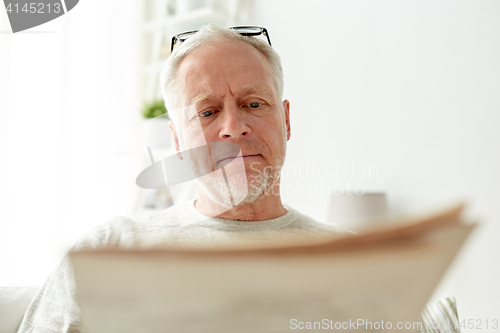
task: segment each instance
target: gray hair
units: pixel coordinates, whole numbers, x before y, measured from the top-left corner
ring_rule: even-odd
[[[160,76],[160,86],[167,110],[171,112],[180,106],[180,101],[178,87],[176,80],[177,71],[181,63],[190,52],[204,45],[224,39],[228,41],[242,41],[254,47],[264,55],[268,59],[271,69],[271,73],[275,82],[279,97],[282,98],[283,92],[283,73],[279,56],[269,44],[255,37],[246,37],[239,34],[232,29],[228,29],[220,28],[212,24],[205,26],[184,42],[175,48],[166,61]]]

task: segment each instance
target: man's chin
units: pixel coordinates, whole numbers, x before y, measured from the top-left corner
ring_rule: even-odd
[[[197,181],[198,185],[204,196],[215,204],[223,207],[229,209],[246,204],[257,202],[260,199],[267,193],[267,189],[272,185],[272,177],[263,173],[257,174],[235,173],[237,174],[226,174],[226,179],[221,175],[213,175],[201,178]]]

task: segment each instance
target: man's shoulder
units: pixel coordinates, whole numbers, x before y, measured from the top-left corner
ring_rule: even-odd
[[[131,247],[140,246],[149,241],[153,235],[162,235],[178,227],[179,223],[178,211],[174,206],[161,211],[153,212],[143,216],[133,218],[122,216],[117,216],[109,221],[94,227],[78,240],[75,246],[77,250],[102,248],[115,246],[122,247]]]

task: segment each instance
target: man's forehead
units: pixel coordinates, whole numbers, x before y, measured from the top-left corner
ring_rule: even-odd
[[[188,54],[181,63],[177,75],[183,97],[185,103],[192,104],[211,99],[223,97],[227,92],[229,87],[230,92],[238,95],[254,93],[271,93],[275,85],[269,61],[259,50],[244,42],[238,42],[204,45]]]
[[[179,66],[180,71],[188,73],[192,71],[196,71],[202,68],[206,69],[215,68],[223,65],[222,69],[226,69],[230,66],[246,65],[249,67],[257,67],[270,68],[270,62],[264,54],[253,46],[247,43],[240,41],[233,42],[221,41],[219,45],[212,42],[202,45],[192,51],[183,58]]]

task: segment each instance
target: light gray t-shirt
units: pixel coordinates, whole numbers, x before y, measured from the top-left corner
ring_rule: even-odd
[[[328,235],[340,234],[348,232],[333,225],[320,223],[285,205],[288,213],[278,218],[262,221],[238,221],[207,217],[195,209],[193,200],[182,205],[172,207],[162,212],[153,214],[145,218],[133,220],[125,217],[118,217],[107,223],[95,227],[77,242],[74,249],[96,249],[108,247],[137,248],[148,248],[166,246],[199,246],[203,247],[233,245],[263,245],[284,240],[298,240],[313,237],[324,237]],[[81,332],[80,313],[75,296],[75,287],[72,268],[66,256],[60,265],[44,284],[31,303],[19,328],[18,333],[33,332],[41,333],[56,332]]]

